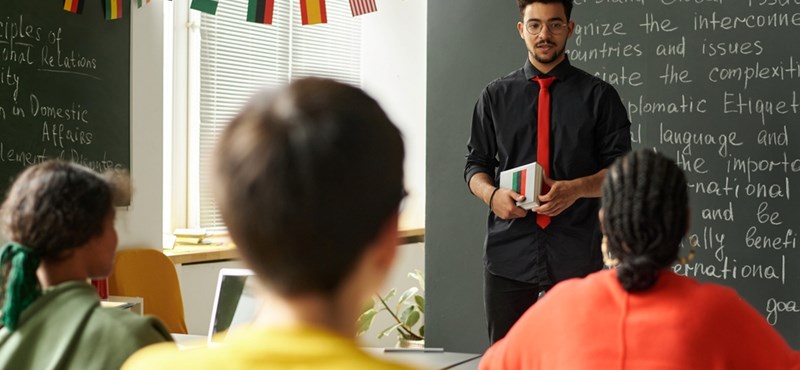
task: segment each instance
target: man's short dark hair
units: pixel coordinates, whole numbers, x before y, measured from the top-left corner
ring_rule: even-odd
[[[573,0],[517,0],[519,8],[521,14],[524,15],[524,11],[527,6],[534,3],[560,3],[564,6],[566,17],[567,15],[567,20],[571,20],[571,12],[573,8]]]
[[[403,167],[404,149],[400,132],[375,101],[360,89],[327,79],[310,78],[297,81],[278,91],[259,95],[234,119],[223,134],[216,152],[216,193],[219,206],[232,238],[248,263],[270,288],[286,297],[309,293],[334,294],[391,216],[395,215],[403,195]]]

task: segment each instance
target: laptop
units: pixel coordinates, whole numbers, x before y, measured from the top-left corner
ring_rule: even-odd
[[[256,293],[257,289],[256,279],[251,269],[225,268],[219,272],[214,301],[212,309],[207,341],[209,346],[221,344],[229,331],[253,321],[258,313],[262,302]]]

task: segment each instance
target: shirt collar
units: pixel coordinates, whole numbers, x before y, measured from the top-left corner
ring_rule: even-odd
[[[568,57],[564,57],[566,58],[556,66],[548,73],[544,74],[533,66],[529,59],[527,57],[523,69],[527,80],[530,80],[540,75],[551,76],[555,76],[559,80],[563,80],[571,73],[573,69],[569,61]]]

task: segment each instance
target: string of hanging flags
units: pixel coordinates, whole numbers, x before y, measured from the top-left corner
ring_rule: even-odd
[[[300,4],[302,25],[322,24],[327,23],[326,0],[298,0]],[[272,25],[274,5],[274,0],[248,0],[247,21]],[[102,0],[104,17],[108,20],[120,19],[123,15],[123,0]],[[376,0],[349,0],[352,16],[359,16],[377,11]],[[216,13],[220,0],[191,0],[190,8],[213,15]],[[81,15],[85,0],[63,0],[63,10]],[[144,1],[149,4],[152,0],[136,0],[138,9],[142,7]]]
[[[327,23],[326,0],[298,0],[300,4],[302,25],[307,25]],[[256,23],[271,24],[273,19],[274,0],[248,0],[247,21]],[[352,16],[357,16],[370,13],[377,11],[376,0],[349,0]],[[190,8],[210,14],[215,14],[220,0],[191,0]]]

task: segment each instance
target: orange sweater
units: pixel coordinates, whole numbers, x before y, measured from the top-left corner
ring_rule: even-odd
[[[607,270],[592,274],[585,278],[568,280],[559,284],[524,314],[506,336],[487,351],[480,364],[480,370],[501,369],[566,369],[570,370],[591,369],[693,369],[712,370],[716,369],[777,370],[800,369],[800,353],[793,351],[759,313],[740,298],[734,290],[714,284],[703,284],[665,269],[656,284],[650,290],[633,294],[626,293],[616,279],[616,271]]]

